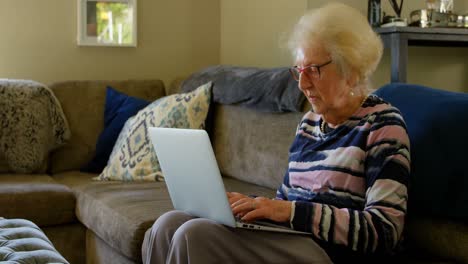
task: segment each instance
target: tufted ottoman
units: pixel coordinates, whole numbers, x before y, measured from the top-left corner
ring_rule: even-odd
[[[18,263],[25,264],[32,263],[36,264],[49,263],[69,263],[59,254],[50,241],[38,226],[30,221],[21,219],[6,219],[0,217],[0,263]]]

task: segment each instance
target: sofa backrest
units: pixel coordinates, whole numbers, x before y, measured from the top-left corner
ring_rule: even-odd
[[[221,173],[225,176],[234,178],[259,185],[275,189],[279,187],[283,179],[288,163],[288,156],[289,148],[294,138],[296,129],[299,122],[303,116],[305,112],[275,113],[266,113],[235,105],[224,105],[216,104],[213,113],[213,123],[210,131],[212,143]]]
[[[466,139],[468,127],[468,94],[427,87],[413,84],[393,83],[379,88],[375,93],[392,104],[400,110],[406,123],[411,145],[411,169],[408,202],[408,215],[434,216],[468,222],[468,171],[466,167],[468,143]]]
[[[62,171],[77,170],[89,161],[93,157],[95,150],[95,146],[98,137],[103,128],[104,118],[104,110],[106,94],[106,87],[110,86],[119,91],[132,96],[152,101],[165,95],[165,88],[162,80],[134,80],[112,81],[98,80],[100,81],[69,81],[54,83],[49,86],[51,88],[61,104],[68,121],[72,136],[69,142],[64,146],[53,152],[50,157],[50,165],[49,169],[51,173],[57,173]]]

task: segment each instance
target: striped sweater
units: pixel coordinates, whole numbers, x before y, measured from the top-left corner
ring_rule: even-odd
[[[276,199],[289,200],[294,202],[291,224],[294,229],[311,232],[318,241],[334,245],[340,245],[359,253],[392,253],[401,238],[407,206],[407,191],[410,167],[409,140],[403,118],[398,110],[375,95],[370,95],[362,106],[345,122],[327,134],[320,132],[321,116],[312,112],[306,113],[299,125],[289,153],[289,164],[283,183],[277,192]]]

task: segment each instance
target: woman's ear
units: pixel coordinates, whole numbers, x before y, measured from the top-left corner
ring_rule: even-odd
[[[346,83],[349,87],[353,88],[358,85],[359,77],[355,70],[351,71],[349,75],[348,75],[346,79]]]

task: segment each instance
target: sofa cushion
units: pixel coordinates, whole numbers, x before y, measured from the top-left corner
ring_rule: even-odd
[[[434,218],[420,217],[412,217],[407,223],[407,238],[408,246],[412,254],[423,256],[432,256],[432,258],[437,257],[451,263],[468,263],[468,253],[467,249],[468,243],[468,224],[457,222]]]
[[[53,152],[50,158],[50,169],[52,173],[70,170],[77,170],[90,161],[95,154],[95,149],[98,136],[103,129],[104,119],[103,113],[105,104],[106,86],[112,86],[117,90],[131,96],[151,101],[156,99],[165,95],[164,83],[160,80],[143,80],[103,81],[68,81],[51,84],[50,87],[60,102],[69,123],[72,135],[69,143]]]
[[[62,224],[76,222],[75,211],[75,198],[71,190],[67,187],[54,181],[50,176],[42,174],[30,174],[26,175],[20,174],[0,174],[0,216],[7,218],[21,218],[30,220],[40,226],[49,226]]]
[[[141,256],[140,249],[144,233],[161,214],[172,209],[172,205],[164,182],[128,182],[106,181],[92,181],[93,174],[85,174],[77,171],[55,174],[54,177],[58,181],[70,187],[74,191],[77,198],[77,217],[86,227],[90,229],[113,248],[119,251],[124,255],[135,260],[140,260]]]
[[[376,94],[400,109],[407,125],[408,133],[410,138],[412,163],[408,205],[408,216],[417,215],[448,218],[468,222],[468,171],[466,167],[466,151],[468,147],[468,141],[466,137],[468,129],[468,94],[447,91],[409,84],[389,84],[376,91]]]
[[[216,157],[222,174],[226,176],[263,186],[276,189],[281,185],[288,164],[288,152],[295,135],[296,128],[304,114],[300,112],[275,114],[271,113],[264,113],[239,106],[227,105],[216,105],[214,113],[214,128],[211,137]]]
[[[101,173],[106,165],[115,143],[126,121],[140,110],[148,105],[150,102],[145,100],[130,96],[120,92],[109,86],[106,88],[106,98],[104,114],[104,128],[98,138],[96,145],[95,155],[91,161],[81,168],[82,172]]]
[[[139,262],[141,261],[141,248],[145,232],[159,216],[168,211],[173,209],[167,189],[164,182],[128,182],[106,181],[91,181],[92,175],[75,171],[57,174],[53,177],[59,182],[68,186],[74,191],[77,198],[77,216],[81,222],[110,246],[125,256]],[[226,190],[231,191],[239,191],[251,194],[264,195],[273,198],[276,191],[227,178],[225,182]]]
[[[149,139],[148,131],[148,127],[162,127],[185,128],[199,129],[204,128],[204,126],[211,100],[211,82],[201,86],[193,92],[181,94],[176,94],[164,97],[152,103],[143,109],[136,115],[128,120],[122,130],[110,156],[106,167],[96,180],[150,181],[162,180],[162,172],[155,152],[152,144]]]

